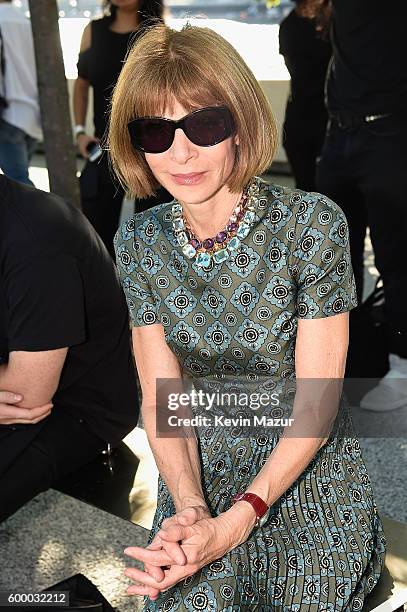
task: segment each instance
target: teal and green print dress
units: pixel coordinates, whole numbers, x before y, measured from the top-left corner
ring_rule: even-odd
[[[295,377],[294,354],[298,319],[329,317],[349,310],[356,305],[354,282],[349,253],[347,223],[340,208],[324,196],[265,183],[257,178],[260,189],[255,222],[237,252],[221,263],[203,269],[184,256],[174,236],[171,220],[171,202],[137,214],[124,223],[116,236],[117,263],[133,326],[163,324],[166,341],[187,375],[196,378],[226,373],[255,379],[265,373],[275,378]],[[248,611],[277,612],[354,612],[362,610],[364,599],[378,581],[384,562],[385,538],[358,440],[354,436],[349,414],[345,412],[347,435],[330,438],[295,482],[273,505],[268,519],[263,527],[253,530],[246,542],[160,595],[156,601],[145,599],[144,610],[166,612],[185,611],[220,612]],[[198,437],[205,494],[211,514],[215,516],[229,508],[232,496],[248,487],[265,462],[278,441],[274,436],[230,437],[223,430],[211,428]],[[166,484],[159,478],[158,504],[150,536],[150,542],[165,519],[176,512]]]

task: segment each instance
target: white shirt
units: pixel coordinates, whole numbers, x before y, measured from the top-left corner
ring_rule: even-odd
[[[3,50],[5,62],[5,96],[9,106],[2,112],[2,118],[9,123],[23,130],[32,137],[38,139],[42,138],[39,102],[33,41],[30,21],[15,7],[8,3],[0,3],[0,25],[3,41]],[[0,93],[4,95],[3,86]]]

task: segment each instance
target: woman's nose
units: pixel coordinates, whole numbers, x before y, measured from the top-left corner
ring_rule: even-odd
[[[170,148],[170,153],[171,159],[181,164],[186,162],[197,155],[197,148],[187,137],[185,133],[180,127],[175,130],[174,138],[173,142]]]

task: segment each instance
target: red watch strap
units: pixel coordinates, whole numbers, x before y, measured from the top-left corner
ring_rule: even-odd
[[[256,513],[257,518],[260,519],[264,516],[269,509],[269,507],[259,496],[255,494],[250,492],[240,493],[232,497],[232,502],[234,503],[238,501],[246,501],[251,504],[254,509]]]

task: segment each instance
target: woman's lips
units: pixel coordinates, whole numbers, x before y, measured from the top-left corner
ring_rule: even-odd
[[[176,183],[180,185],[195,185],[200,182],[203,177],[205,173],[201,171],[200,173],[178,174],[171,174],[171,176]]]

